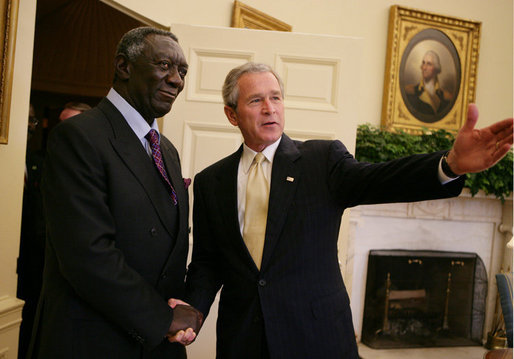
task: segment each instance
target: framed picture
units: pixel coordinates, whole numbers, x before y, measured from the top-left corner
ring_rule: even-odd
[[[231,27],[241,28],[265,30],[287,31],[292,32],[292,26],[285,23],[262,12],[240,2],[236,0],[234,1],[232,21]]]
[[[0,85],[0,144],[8,144],[9,117],[13,70],[16,32],[18,9],[18,0],[6,0],[0,2],[0,41],[2,48],[0,51],[1,76]]]
[[[422,128],[435,129],[444,129],[451,132],[457,132],[465,120],[468,104],[475,101],[476,81],[481,23],[447,16],[439,15],[395,5],[391,7],[390,13],[382,112],[382,125],[391,130],[399,129],[412,133],[420,132]]]

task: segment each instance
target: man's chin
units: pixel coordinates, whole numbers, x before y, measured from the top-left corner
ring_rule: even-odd
[[[164,116],[170,112],[172,107],[172,103],[171,103],[168,105],[162,106],[162,105],[155,109],[155,118],[159,118]]]

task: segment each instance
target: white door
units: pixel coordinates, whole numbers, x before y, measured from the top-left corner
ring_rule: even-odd
[[[209,165],[235,151],[243,141],[238,129],[230,124],[224,115],[221,89],[225,76],[232,68],[249,61],[265,63],[273,67],[284,81],[285,133],[295,139],[340,139],[354,154],[358,108],[359,84],[361,56],[361,41],[355,38],[244,29],[211,27],[176,24],[171,26],[171,31],[177,35],[189,63],[189,69],[184,90],[163,122],[163,132],[176,146],[181,156],[183,175],[190,178]],[[188,358],[193,359],[215,358],[215,324],[217,312],[216,300],[197,340],[188,349]],[[346,260],[346,233],[342,231],[339,240],[340,261],[344,270]],[[342,228],[348,228],[347,214],[344,215]],[[351,278],[345,277],[346,286],[351,290]]]

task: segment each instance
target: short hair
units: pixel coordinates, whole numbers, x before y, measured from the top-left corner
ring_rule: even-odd
[[[174,34],[169,31],[164,30],[152,27],[145,26],[132,29],[124,34],[118,43],[115,56],[124,55],[129,61],[133,61],[141,55],[145,47],[145,40],[147,36],[152,35],[159,35],[166,36],[178,43],[178,38]]]
[[[235,110],[237,109],[237,105],[239,94],[239,88],[238,81],[241,76],[247,73],[260,73],[269,72],[273,74],[277,80],[279,84],[282,96],[284,96],[284,88],[283,83],[279,75],[268,65],[260,63],[248,62],[231,70],[226,77],[222,89],[223,100],[225,105]]]
[[[69,102],[64,105],[64,109],[71,109],[82,112],[86,111],[92,108],[91,107],[91,106],[85,103],[72,101],[74,102]]]
[[[440,59],[438,55],[435,51],[431,50],[428,50],[423,57],[423,58],[428,55],[430,55],[432,58],[434,62],[434,66],[437,71],[437,73],[439,73],[441,72],[441,68]]]

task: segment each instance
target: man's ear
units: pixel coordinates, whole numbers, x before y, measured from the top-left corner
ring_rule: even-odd
[[[232,125],[237,126],[238,126],[237,116],[236,111],[232,108],[228,106],[224,106],[224,111],[227,118]]]
[[[118,79],[123,80],[127,80],[130,76],[130,71],[131,69],[130,64],[126,56],[122,55],[117,55],[114,60],[115,69],[115,73],[116,73]]]

